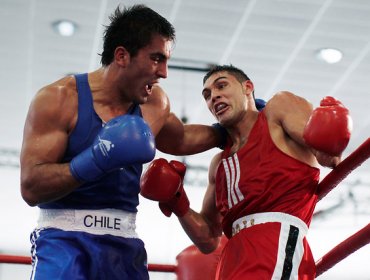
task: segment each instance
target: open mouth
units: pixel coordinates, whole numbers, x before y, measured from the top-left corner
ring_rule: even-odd
[[[223,103],[219,103],[214,106],[214,110],[217,115],[222,114],[225,110],[226,112],[227,106],[228,108],[227,104]]]
[[[148,86],[147,84],[145,88],[148,94],[151,94],[153,86],[152,84],[148,84]]]

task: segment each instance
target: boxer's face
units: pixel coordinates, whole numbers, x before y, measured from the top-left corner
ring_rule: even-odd
[[[167,78],[168,62],[171,54],[173,43],[167,39],[159,35],[154,35],[150,44],[139,50],[136,56],[130,58],[125,71],[125,90],[136,99],[135,101],[140,104],[145,103],[148,97],[152,92],[153,85],[158,84],[161,78]]]
[[[224,71],[213,74],[209,77],[204,84],[202,94],[207,104],[208,108],[215,117],[220,124],[225,125],[231,125],[233,122],[238,120],[238,115],[242,112],[246,110],[245,89],[241,83],[232,75]]]

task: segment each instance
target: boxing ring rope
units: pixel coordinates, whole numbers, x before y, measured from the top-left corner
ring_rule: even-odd
[[[342,181],[355,169],[358,167],[370,157],[370,138],[369,138],[345,159],[322,180],[319,184],[317,193],[318,197],[318,201],[322,199]],[[316,278],[325,272],[354,252],[370,243],[370,224],[355,233],[337,245],[316,262]],[[0,254],[0,263],[15,264],[31,264],[31,257]],[[160,272],[177,273],[177,265],[155,264],[148,264],[148,270],[152,272]]]
[[[368,159],[370,155],[370,138],[369,138],[363,143],[353,152],[332,170],[319,184],[317,193],[318,197],[318,200],[321,200],[323,198],[342,181],[355,169]]]
[[[6,255],[0,255],[0,263],[15,264],[31,264],[31,257],[24,256]]]
[[[369,138],[363,143],[324,178],[319,184],[317,193],[318,197],[318,201],[322,199],[342,181],[355,169],[358,167],[370,157],[370,138]],[[370,243],[370,223],[368,225],[340,243],[316,262],[316,278],[320,275],[331,268],[339,262],[362,247]]]
[[[370,240],[370,224],[369,224],[348,238],[343,241],[327,253],[320,259],[316,263],[316,277],[317,277],[334,266],[336,264],[345,258],[365,245],[369,244]]]
[[[152,272],[170,272],[175,273],[176,271],[177,266],[175,265],[157,264],[148,264],[148,270]]]

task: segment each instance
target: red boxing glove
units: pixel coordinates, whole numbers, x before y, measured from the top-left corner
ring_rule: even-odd
[[[312,113],[304,129],[303,138],[308,145],[317,150],[328,154],[332,156],[340,156],[348,144],[351,135],[352,127],[352,118],[350,117],[348,109],[339,101],[332,97],[328,96],[321,100],[320,107],[316,108]]]
[[[183,180],[186,170],[186,166],[182,163],[178,161],[171,161],[168,163],[166,159],[161,158],[155,160],[151,163],[143,174],[140,181],[141,191],[141,195],[146,198],[156,201],[159,201],[159,206],[161,210],[166,216],[171,217],[172,212],[181,218],[189,209],[189,201],[183,187]]]
[[[141,177],[140,182],[141,192],[140,192],[143,197],[156,201],[169,201],[176,193],[182,184],[183,177],[185,176],[186,167],[181,163],[183,170],[179,166],[180,170],[177,169],[170,163],[165,159],[161,158],[153,161],[151,163]],[[179,164],[175,164],[176,167]]]
[[[161,209],[162,213],[168,217],[170,217],[173,212],[176,216],[181,217],[185,215],[188,211],[190,207],[190,204],[187,196],[182,184],[181,185],[181,186],[179,190],[178,190],[173,198],[167,202],[160,202],[159,205],[160,210]]]

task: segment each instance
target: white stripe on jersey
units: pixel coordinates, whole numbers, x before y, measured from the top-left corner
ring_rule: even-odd
[[[235,189],[238,196],[239,200],[240,201],[244,199],[244,197],[239,188],[240,172],[241,174],[240,169],[239,161],[236,153],[234,156],[235,164],[237,171],[236,176]]]
[[[235,166],[234,166],[232,158],[230,158],[232,157],[228,158],[229,169],[231,170],[231,174],[230,175],[231,179],[231,183],[230,187],[232,199],[234,205],[237,204],[238,201],[237,200],[234,189],[235,183]]]
[[[227,188],[228,194],[228,202],[229,210],[232,206],[231,197],[230,191],[231,193],[230,187],[231,183],[230,185],[230,173],[227,162],[225,159],[222,160],[223,164],[226,177]]]
[[[238,204],[242,199],[243,201],[244,197],[239,188],[240,172],[240,168],[239,161],[236,153],[233,156],[222,160],[226,177],[227,188],[228,192],[228,204],[229,208]]]

